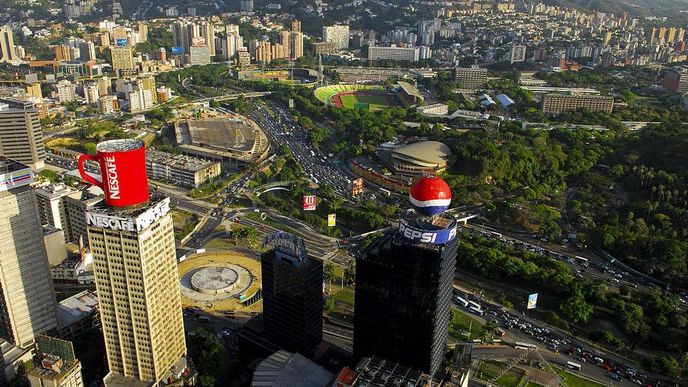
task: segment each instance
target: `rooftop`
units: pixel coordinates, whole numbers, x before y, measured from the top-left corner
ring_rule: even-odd
[[[280,350],[261,362],[254,371],[253,378],[251,385],[255,387],[268,386],[292,386],[315,387],[323,387],[331,385],[333,374],[332,374],[298,353],[292,353],[282,350]]]
[[[429,163],[434,165],[445,166],[447,162],[447,158],[452,154],[450,148],[446,145],[437,141],[422,141],[392,150],[392,156],[396,159],[401,159],[405,161],[414,163],[418,162],[425,163]]]
[[[214,161],[209,161],[181,154],[177,154],[177,155],[150,149],[146,151],[146,159],[149,161],[167,165],[173,167],[186,171],[195,172],[209,167],[218,162]]]
[[[77,294],[62,301],[58,304],[57,317],[59,326],[64,327],[89,316],[97,310],[98,304],[96,293],[90,290],[85,290]]]

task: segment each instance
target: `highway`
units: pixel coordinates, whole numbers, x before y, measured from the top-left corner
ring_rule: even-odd
[[[265,103],[253,103],[255,109],[248,114],[263,130],[273,146],[277,148],[283,145],[287,146],[291,149],[297,163],[302,167],[312,182],[318,184],[329,184],[337,194],[345,199],[351,199],[351,179],[340,171],[327,161],[327,157],[319,149],[312,146],[306,134],[287,109],[272,100]]]

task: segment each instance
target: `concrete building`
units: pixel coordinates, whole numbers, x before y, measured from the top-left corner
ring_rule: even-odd
[[[523,62],[526,60],[527,49],[525,45],[513,44],[511,48],[509,59],[510,58],[510,63]]]
[[[448,110],[449,106],[445,104],[440,103],[436,103],[430,105],[420,106],[415,109],[419,112],[424,115],[444,115],[448,114]]]
[[[208,45],[202,44],[197,45],[193,45],[188,49],[190,50],[189,57],[189,64],[194,65],[207,65],[211,63],[211,49]]]
[[[475,90],[482,89],[487,82],[487,77],[488,73],[487,69],[476,66],[471,67],[459,67],[455,68],[455,80],[459,85],[460,88],[465,89]]]
[[[59,302],[57,314],[58,324],[58,336],[68,340],[88,329],[99,326],[98,299],[96,293],[91,290],[85,290]]]
[[[56,87],[59,102],[63,103],[68,102],[72,102],[76,100],[76,87],[73,83],[68,80],[64,80],[57,82]]]
[[[241,68],[249,66],[251,61],[251,57],[250,54],[246,48],[242,47],[237,50],[237,65]]]
[[[146,166],[148,177],[153,179],[171,182],[184,187],[197,188],[202,184],[209,180],[219,177],[221,173],[221,164],[217,161],[209,161],[200,159],[185,155],[175,155],[168,153],[151,150],[147,150],[146,155]]]
[[[665,88],[675,93],[684,93],[688,92],[688,66],[679,66],[667,69],[666,68],[662,84]]]
[[[137,88],[128,94],[129,106],[129,111],[132,113],[136,113],[144,111],[150,109],[154,106],[153,97],[155,93],[147,89]]]
[[[0,63],[5,62],[11,61],[15,61],[19,59],[16,53],[16,48],[13,39],[13,32],[8,26],[4,26],[0,28]]]
[[[114,72],[121,76],[125,76],[132,75],[136,73],[136,69],[133,58],[133,54],[132,47],[126,46],[120,47],[111,47],[111,52],[112,68]]]
[[[57,228],[63,231],[65,243],[77,243],[82,236],[85,236],[85,229],[83,217],[83,207],[82,198],[88,202],[89,195],[84,195],[83,191],[77,191],[61,183],[59,184],[52,184],[41,187],[35,190],[41,224]]]
[[[614,97],[610,96],[590,95],[578,95],[556,94],[548,94],[543,97],[542,104],[542,111],[548,114],[559,114],[565,111],[584,109],[590,111],[601,111],[611,113],[613,109]]]
[[[338,51],[335,43],[333,42],[319,42],[313,44],[313,53],[316,57],[320,55],[334,54]]]
[[[419,60],[419,49],[416,47],[397,47],[393,46],[389,47],[382,47],[370,46],[368,50],[368,58],[370,61],[375,60],[387,60],[406,61],[415,62]]]
[[[43,135],[38,111],[36,110],[9,108],[9,104],[0,104],[0,145],[0,155],[22,163],[28,165],[36,171],[43,169],[46,156],[43,140]]]
[[[105,95],[98,98],[97,107],[99,113],[104,114],[111,114],[119,110],[119,105],[117,97],[113,95]]]
[[[86,212],[89,245],[91,250],[99,304],[102,329],[105,342],[109,371],[103,382],[108,386],[147,386],[168,380],[181,367],[187,367],[182,357],[186,354],[185,337],[182,315],[172,218],[169,213],[171,200],[166,197],[152,196],[148,205],[134,209],[117,209],[101,203]]]
[[[99,92],[99,88],[97,83],[87,83],[83,85],[84,95],[87,104],[96,105],[100,96]]]
[[[334,25],[332,26],[324,26],[322,30],[322,38],[324,42],[334,42],[338,50],[344,50],[348,49],[349,43],[349,25]]]
[[[33,181],[33,173],[29,167],[5,157],[0,157],[0,215],[0,275],[0,293],[2,300],[0,308],[0,337],[20,348],[29,348],[34,344],[36,335],[46,333],[56,327],[56,300],[49,274],[49,269],[35,196],[30,186]]]
[[[27,374],[28,379],[31,387],[83,387],[84,383],[82,377],[80,360],[76,359],[72,343],[68,341],[46,336],[38,336],[35,349],[36,357],[34,358],[33,367]]]
[[[292,32],[302,32],[301,27],[301,21],[297,19],[293,19],[291,23],[291,28]]]
[[[253,12],[254,8],[254,1],[252,0],[240,0],[240,11],[243,12]]]

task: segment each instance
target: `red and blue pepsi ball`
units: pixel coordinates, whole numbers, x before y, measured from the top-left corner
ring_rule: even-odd
[[[451,202],[452,195],[451,190],[447,183],[442,179],[436,176],[426,176],[417,180],[411,187],[409,195],[411,203],[416,211],[422,215],[431,216],[437,215],[447,210]]]

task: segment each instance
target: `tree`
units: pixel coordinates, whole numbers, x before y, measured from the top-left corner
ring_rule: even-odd
[[[560,310],[567,316],[569,320],[575,323],[587,322],[592,315],[594,307],[586,302],[584,295],[580,289],[574,289],[573,294],[560,306]]]
[[[323,268],[323,277],[325,281],[326,282],[330,282],[335,279],[334,278],[334,274],[335,270],[334,265],[333,263],[328,261],[329,262],[326,262]]]
[[[196,328],[189,337],[189,351],[193,359],[198,371],[201,386],[207,387],[239,385],[238,375],[236,373],[236,364],[232,361],[228,352],[214,333],[207,329],[203,328]]]
[[[481,329],[481,333],[480,334],[482,338],[484,341],[488,341],[493,339],[494,335],[498,330],[499,328],[498,324],[494,321],[492,320],[488,320],[483,326]]]
[[[345,269],[343,274],[344,278],[344,283],[346,286],[353,285],[355,282],[355,261],[351,260],[348,265]]]
[[[27,365],[23,362],[18,365],[16,370],[15,377],[9,382],[8,387],[27,387],[30,385],[27,376]]]

